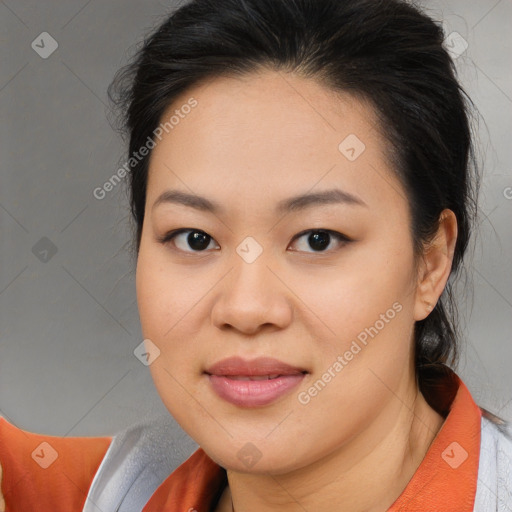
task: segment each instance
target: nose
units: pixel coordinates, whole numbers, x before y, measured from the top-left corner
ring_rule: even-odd
[[[212,323],[218,328],[224,330],[234,329],[248,335],[254,334],[264,329],[275,330],[286,328],[291,322],[293,314],[291,294],[273,269],[269,268],[267,261],[261,257],[252,263],[248,263],[237,256],[238,260],[234,259],[234,267],[219,284],[211,313]]]

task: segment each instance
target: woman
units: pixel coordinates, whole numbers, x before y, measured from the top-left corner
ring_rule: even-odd
[[[458,338],[451,292],[452,282],[461,269],[475,215],[478,177],[473,165],[467,99],[456,79],[441,28],[415,7],[398,0],[195,0],[178,9],[145,43],[134,62],[117,76],[110,93],[124,110],[130,139],[128,167],[137,257],[137,299],[145,342],[144,354],[158,391],[170,414],[201,447],[186,460],[173,452],[179,444],[164,423],[144,423],[112,438],[55,438],[24,432],[3,421],[1,455],[5,510],[195,511],[470,511],[511,510],[511,442],[502,421],[479,408],[458,376],[449,368],[456,364]]]

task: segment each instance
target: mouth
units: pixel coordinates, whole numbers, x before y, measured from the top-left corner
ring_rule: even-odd
[[[287,394],[300,383],[309,372],[303,368],[297,367],[272,358],[258,358],[250,361],[237,357],[231,357],[214,364],[205,371],[213,391],[224,400],[240,407],[255,407],[267,405]]]

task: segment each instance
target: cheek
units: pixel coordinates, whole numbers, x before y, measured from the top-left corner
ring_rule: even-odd
[[[186,280],[183,274],[179,275],[161,260],[157,250],[143,248],[142,243],[137,263],[136,281],[137,299],[143,337],[152,341],[159,348],[160,354],[149,366],[155,387],[166,407],[182,427],[190,431],[190,398],[195,382],[190,381],[195,367],[199,375],[199,362],[204,354],[199,353],[199,344],[194,343],[194,334],[191,326],[194,321],[193,316],[196,311],[194,307],[198,300],[196,296],[199,292],[191,286],[190,275]],[[194,418],[200,418],[201,410],[194,410]]]
[[[142,332],[144,339],[149,339],[157,346],[160,352],[159,357],[151,364],[150,368],[158,388],[158,383],[161,379],[166,377],[163,371],[158,379],[154,370],[166,368],[172,376],[176,371],[176,366],[187,354],[184,349],[187,345],[186,343],[179,343],[175,340],[182,338],[180,334],[180,328],[187,323],[185,312],[189,301],[187,288],[175,280],[163,263],[159,261],[158,251],[143,248],[142,244],[137,263],[136,280],[137,300]],[[185,321],[179,321],[184,315]]]
[[[395,260],[381,255],[369,259],[359,258],[345,275],[339,268],[326,280],[312,279],[316,286],[304,287],[300,293],[309,293],[307,303],[312,305],[319,318],[309,314],[310,322],[309,331],[318,333],[314,355],[316,359],[315,373],[300,390],[297,399],[299,416],[318,419],[299,433],[305,445],[319,442],[315,437],[320,429],[323,433],[326,453],[341,434],[347,439],[372,422],[374,418],[395,396],[402,384],[405,370],[409,364],[412,352],[411,338],[413,321],[411,300],[409,295],[408,259],[403,254]]]
[[[190,310],[196,300],[194,288],[194,279],[183,270],[169,264],[163,255],[160,249],[142,244],[137,261],[136,279],[137,301],[144,336],[162,340],[172,337],[175,329],[179,324],[179,320]]]
[[[195,370],[199,376],[202,370],[200,366],[208,355],[208,348],[200,343],[206,338],[200,327],[208,323],[209,316],[207,294],[218,278],[214,272],[206,269],[199,273],[197,267],[171,264],[159,248],[150,247],[146,248],[141,248],[137,262],[136,283],[138,307],[143,336],[156,344],[160,351],[160,356],[151,366],[163,368],[180,380],[193,378]]]
[[[300,391],[306,391],[305,400],[311,397],[315,407],[321,408],[323,404],[336,404],[342,411],[351,410],[356,415],[364,416],[388,397],[389,389],[397,389],[401,377],[401,369],[408,367],[412,349],[411,337],[413,324],[413,296],[410,292],[411,282],[412,255],[405,250],[395,250],[392,245],[373,245],[372,249],[358,251],[330,273],[320,272],[305,279],[296,279],[294,289],[315,314],[307,313],[298,321],[306,325],[309,321],[308,331],[315,334],[315,379],[322,381],[313,389],[309,389],[310,383]],[[318,400],[314,397],[317,390],[321,390],[322,398]]]
[[[395,319],[406,316],[403,311],[408,310],[413,298],[411,291],[411,283],[412,255],[405,248],[398,250],[391,245],[372,243],[344,255],[339,264],[330,268],[322,268],[315,270],[313,266],[294,275],[290,273],[284,280],[293,283],[293,290],[310,312],[300,320],[316,323],[316,330],[319,338],[338,340],[342,344],[348,342],[361,332],[377,323],[381,329],[384,321],[387,331],[390,324],[399,324]],[[399,308],[402,312],[397,314]]]

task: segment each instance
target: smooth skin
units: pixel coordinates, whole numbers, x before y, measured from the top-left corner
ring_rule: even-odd
[[[150,366],[157,390],[170,413],[212,459],[227,469],[229,483],[216,510],[224,512],[319,511],[383,512],[398,498],[419,465],[444,420],[419,393],[415,377],[413,351],[413,323],[426,317],[440,296],[449,276],[457,233],[456,217],[450,209],[442,212],[438,233],[415,268],[410,230],[410,211],[405,191],[393,173],[387,151],[389,144],[380,132],[372,106],[347,94],[337,94],[313,80],[264,69],[241,77],[212,79],[185,92],[169,109],[169,115],[193,96],[199,104],[158,143],[151,156],[144,223],[136,273],[137,295],[144,338],[150,339],[162,353]],[[235,355],[248,359],[269,355],[309,371],[299,388],[265,407],[245,408],[228,403],[214,394],[204,370],[214,362]],[[299,392],[307,391],[347,349],[360,332],[371,326],[397,301],[403,308],[306,406],[298,401]],[[275,212],[276,204],[292,196],[336,188],[360,198],[365,204],[317,204],[286,214]],[[224,209],[214,213],[175,203],[154,204],[161,193],[170,189],[205,197]],[[341,243],[335,237],[321,253],[308,243],[308,234],[293,238],[306,229],[339,231],[353,241]],[[186,243],[189,231],[163,243],[159,240],[169,232],[183,227],[209,234],[202,251]],[[352,162],[337,147],[351,133],[365,144],[365,150]],[[250,235],[264,250],[254,262],[248,264],[235,250]],[[247,442],[257,447],[262,456],[250,469],[236,455]]]
[[[450,273],[457,230],[455,215],[449,210],[442,211],[438,233],[415,267],[410,229],[410,210],[404,189],[395,176],[388,155],[389,144],[380,132],[372,106],[347,94],[334,93],[317,82],[288,73],[262,70],[237,78],[217,78],[191,88],[173,103],[164,119],[193,96],[198,103],[157,145],[151,155],[145,216],[136,273],[137,297],[143,333],[161,352],[150,367],[157,390],[170,413],[211,458],[227,469],[228,483],[217,508],[218,512],[320,511],[383,512],[397,499],[418,467],[444,419],[428,405],[418,389],[414,373],[413,323],[426,317],[442,293]],[[299,387],[265,407],[245,408],[226,402],[215,394],[204,371],[211,364],[234,354],[249,359],[267,355],[309,371]],[[397,302],[402,308],[306,405],[298,400],[347,350],[358,335],[378,321]],[[274,211],[279,202],[296,195],[326,191],[336,188],[358,197],[364,204],[317,204],[285,214]],[[171,203],[154,204],[161,193],[171,189],[204,197],[224,208],[215,213]],[[187,232],[163,243],[158,239],[181,227],[206,232],[212,239],[201,252],[187,244]],[[332,237],[326,249],[318,251],[308,243],[308,230],[328,230],[346,235],[350,243]],[[355,134],[365,145],[364,151],[352,162],[337,147],[349,134]],[[264,251],[249,264],[235,250],[250,235]],[[254,445],[262,457],[250,468],[236,454],[247,443]]]

